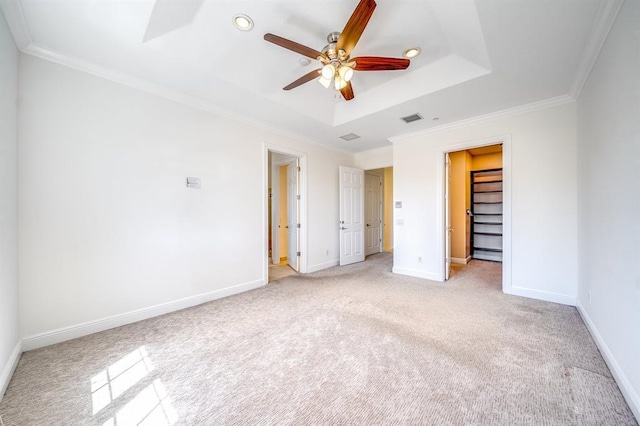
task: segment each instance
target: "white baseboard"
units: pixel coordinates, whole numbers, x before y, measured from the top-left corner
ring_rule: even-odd
[[[434,281],[443,282],[442,278],[439,274],[433,273],[426,271],[412,269],[399,267],[392,267],[392,272],[397,274],[410,276],[420,278],[426,279]]]
[[[600,334],[597,328],[580,302],[579,299],[576,305],[577,309],[594,340],[611,372],[627,403],[638,421],[640,422],[640,396],[637,391],[633,387],[627,376],[618,363],[610,349]]]
[[[22,353],[22,341],[19,340],[16,345],[5,365],[0,376],[0,401],[2,400],[11,379],[19,361],[20,357]]]
[[[339,265],[339,259],[335,259],[330,261],[319,264],[308,266],[307,271],[307,273],[310,273],[318,271]]]
[[[264,286],[263,279],[241,284],[210,292],[181,299],[134,311],[54,330],[27,337],[22,340],[22,350],[27,351],[43,347],[117,327],[190,307]]]
[[[471,256],[470,256],[466,258],[457,258],[453,257],[451,258],[451,262],[457,264],[462,264],[464,265],[468,264],[471,259]]]
[[[576,299],[574,296],[570,296],[556,293],[542,291],[519,287],[513,287],[509,288],[503,288],[503,292],[507,294],[525,297],[562,304],[572,306],[576,306]]]

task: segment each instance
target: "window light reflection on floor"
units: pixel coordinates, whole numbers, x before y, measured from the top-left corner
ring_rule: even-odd
[[[131,425],[150,426],[169,426],[176,423],[178,416],[169,399],[165,388],[160,379],[156,379],[152,384],[148,386],[138,394],[119,411],[116,416],[103,423],[103,426],[127,426]]]
[[[96,375],[91,380],[91,386],[93,409],[94,416],[115,402],[120,397],[144,379],[150,381],[153,377],[147,377],[155,369],[145,347],[141,346]],[[155,379],[152,383],[134,395],[126,395],[126,399],[118,403],[122,407],[115,415],[104,422],[102,426],[123,426],[136,425],[159,426],[172,425],[177,421],[178,416],[169,399],[164,385],[160,379]],[[117,408],[111,406],[112,412]]]
[[[126,391],[132,387],[150,373],[154,368],[152,364],[144,345],[119,360],[106,369],[94,376],[91,380],[91,386],[93,410],[94,415],[114,401]]]

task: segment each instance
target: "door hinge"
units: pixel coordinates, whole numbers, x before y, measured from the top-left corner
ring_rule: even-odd
[[[301,228],[301,224],[299,222],[297,225],[297,228]]]
[[[300,257],[301,256],[301,252],[299,250],[297,253],[297,257]]]
[[[300,200],[301,198],[300,194],[299,196],[298,194],[296,197],[297,200]]]
[[[297,168],[298,173],[299,172],[301,171],[301,167],[299,165]]]

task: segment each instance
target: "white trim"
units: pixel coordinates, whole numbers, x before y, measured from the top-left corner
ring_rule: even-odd
[[[512,286],[506,289],[503,285],[503,292],[506,294],[551,302],[565,305],[574,306],[576,305],[576,297],[562,294],[531,289],[522,287]]]
[[[240,284],[217,290],[133,311],[108,317],[71,326],[57,329],[27,337],[22,340],[23,351],[27,351],[47,346],[110,329],[183,309],[258,288],[265,285],[265,280],[256,280],[251,282]]]
[[[417,270],[408,268],[396,267],[391,268],[393,273],[403,275],[414,277],[421,278],[433,281],[444,282],[441,276],[437,274],[421,270]]]
[[[16,344],[4,367],[0,376],[0,400],[1,402],[11,379],[20,359],[20,357],[23,351],[22,348],[23,344],[20,339]]]
[[[576,100],[568,95],[563,95],[503,110],[470,118],[457,121],[439,126],[400,135],[388,138],[388,141],[394,144],[418,136],[442,132],[475,124],[492,121],[524,114],[573,102]]]
[[[21,50],[24,53],[99,77],[146,93],[167,99],[203,111],[215,114],[220,116],[262,130],[266,130],[290,138],[345,155],[353,156],[355,153],[328,146],[304,136],[274,126],[261,121],[247,118],[204,99],[175,90],[147,80],[124,73],[112,70],[66,55],[51,50],[32,43]]]
[[[29,46],[32,42],[32,38],[26,21],[20,0],[0,0],[0,8],[2,8],[7,24],[13,36],[15,42],[18,49],[22,50]]]
[[[339,265],[339,259],[335,259],[330,261],[319,264],[309,266],[307,269],[307,273],[311,273],[315,272]]]
[[[616,360],[612,352],[600,334],[597,328],[582,305],[578,298],[576,305],[577,309],[594,340],[611,372],[626,401],[636,418],[640,420],[640,396],[634,388],[627,376]]]
[[[453,257],[451,258],[451,262],[455,264],[460,264],[464,265],[468,264],[471,259],[471,256],[470,256],[466,258],[457,258]]]
[[[574,80],[569,90],[569,95],[576,99],[578,99],[605,42],[618,14],[622,6],[623,0],[604,0],[601,1],[589,35],[586,43],[581,55],[580,62],[576,71]]]

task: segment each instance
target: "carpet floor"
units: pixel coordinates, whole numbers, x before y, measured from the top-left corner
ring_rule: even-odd
[[[633,425],[637,424],[575,307],[506,295],[500,291],[500,264],[478,261],[457,269],[448,283],[440,283],[391,274],[392,254],[382,253],[357,264],[287,277],[263,288],[144,321],[24,353],[0,406],[3,425],[183,425],[298,424],[583,425]]]

